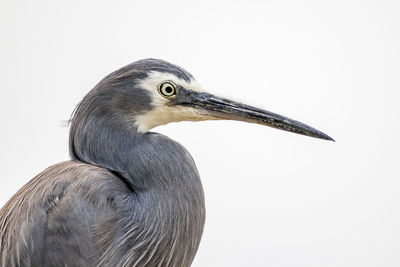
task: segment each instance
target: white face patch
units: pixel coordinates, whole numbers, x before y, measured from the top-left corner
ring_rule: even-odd
[[[180,79],[173,74],[153,71],[140,84],[141,88],[149,91],[152,99],[152,103],[155,108],[146,113],[135,117],[135,124],[139,132],[143,133],[157,126],[166,124],[171,122],[186,121],[218,120],[218,118],[202,114],[197,110],[195,108],[182,106],[169,106],[168,104],[169,100],[160,95],[157,88],[163,81],[171,81],[178,85],[182,85],[185,89],[200,92],[205,92],[197,81],[193,80],[188,83],[184,80]]]

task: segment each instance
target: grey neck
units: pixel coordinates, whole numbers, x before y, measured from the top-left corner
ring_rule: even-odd
[[[71,157],[75,160],[97,165],[109,170],[121,178],[133,192],[131,198],[135,200],[135,209],[130,211],[131,206],[123,207],[125,200],[121,205],[125,215],[124,221],[126,224],[125,229],[139,229],[131,232],[130,240],[146,244],[146,255],[158,254],[160,258],[144,257],[140,261],[147,262],[151,266],[190,266],[195,255],[200,241],[205,218],[204,197],[201,182],[193,160],[187,151],[178,143],[165,136],[155,133],[139,133],[133,128],[127,129],[124,125],[106,117],[94,117],[81,120],[72,121],[70,137],[70,149]],[[124,248],[109,254],[111,258],[119,253],[124,252],[130,263],[136,262],[138,255],[145,253],[137,251],[136,243],[129,244]],[[148,237],[142,233],[149,231],[155,234]]]

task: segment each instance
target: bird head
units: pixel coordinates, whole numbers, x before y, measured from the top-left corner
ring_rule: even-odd
[[[103,120],[112,119],[118,115],[122,115],[124,123],[129,125],[140,133],[144,133],[157,126],[172,122],[185,121],[219,120],[221,119],[242,121],[264,125],[299,134],[322,139],[333,140],[332,138],[320,131],[305,124],[265,110],[216,96],[204,90],[191,74],[176,65],[157,59],[146,59],[135,62],[112,73],[106,77],[87,95],[78,109],[78,113],[89,113],[97,110],[99,114],[107,114],[108,118],[102,118]]]

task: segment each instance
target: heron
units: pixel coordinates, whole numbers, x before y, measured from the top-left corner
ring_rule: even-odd
[[[132,63],[109,74],[92,89],[75,108],[70,121],[69,142],[70,160],[48,167],[22,187],[0,210],[0,266],[190,266],[196,254],[202,235],[205,218],[204,194],[199,174],[194,161],[188,151],[180,144],[164,135],[149,131],[154,127],[172,122],[214,120],[236,120],[264,125],[311,137],[334,141],[331,137],[316,129],[295,120],[258,108],[213,95],[202,88],[193,76],[181,67],[159,59],[144,59]]]

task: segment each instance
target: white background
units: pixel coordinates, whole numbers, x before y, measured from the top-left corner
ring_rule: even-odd
[[[172,124],[154,129],[180,142],[193,154],[201,174],[206,195],[207,219],[203,239],[193,266],[400,266],[400,175],[399,171],[400,73],[400,5],[398,1],[183,1],[4,1],[0,3],[0,141],[1,153],[0,202],[1,206],[25,183],[49,165],[68,159],[68,129],[65,122],[82,97],[103,77],[114,70],[136,60],[149,57],[161,58],[180,65],[190,72],[211,92],[261,107],[285,115],[316,127],[336,139],[336,143],[309,138],[257,125],[225,121]]]

